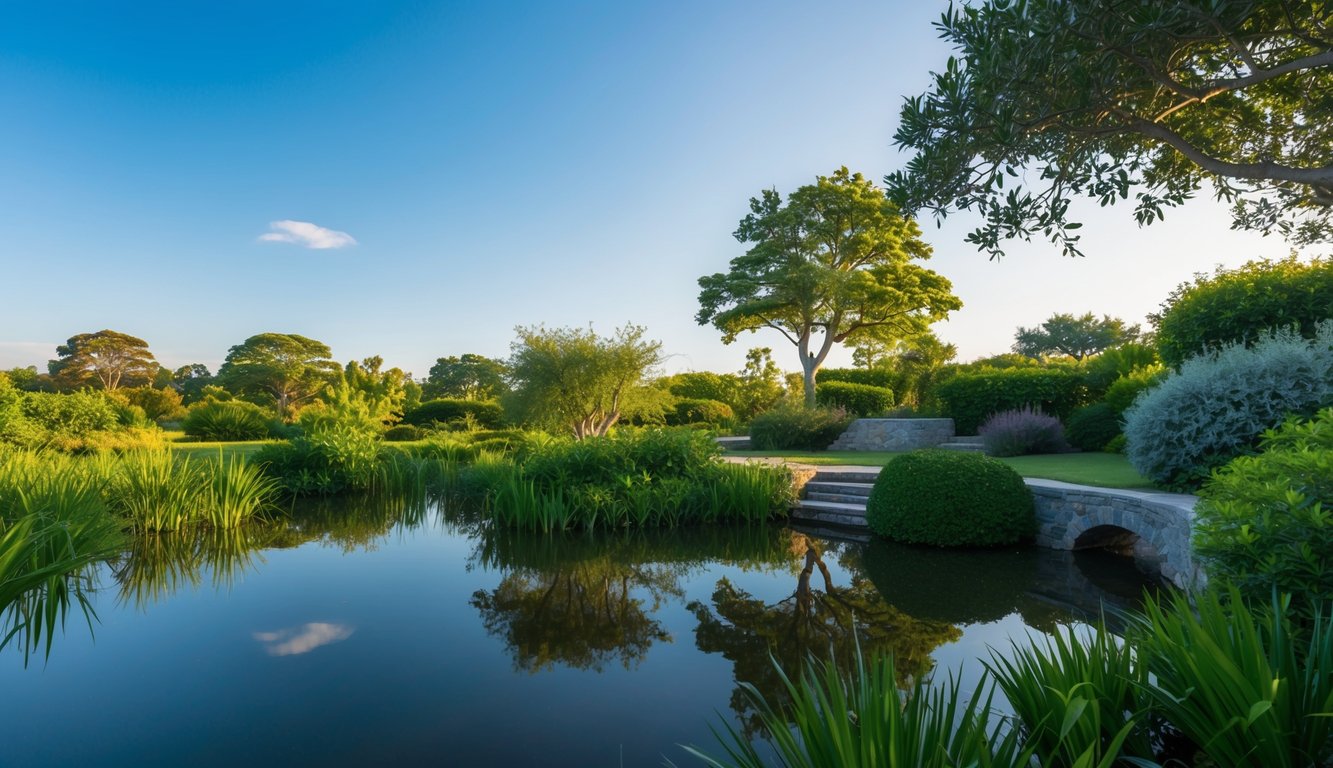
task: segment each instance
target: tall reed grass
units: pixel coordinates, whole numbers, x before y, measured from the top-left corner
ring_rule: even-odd
[[[897,689],[890,659],[861,660],[848,675],[831,664],[811,664],[798,682],[784,677],[791,704],[775,708],[751,687],[775,761],[765,759],[759,747],[728,726],[718,735],[722,752],[714,755],[690,746],[687,751],[712,766],[1024,766],[1094,768],[1194,765],[1222,768],[1318,768],[1333,765],[1333,616],[1321,615],[1308,638],[1297,640],[1289,631],[1292,612],[1286,600],[1248,607],[1236,591],[1148,600],[1143,616],[1126,617],[1129,628],[1122,641],[1100,625],[1085,633],[1068,630],[1043,640],[1015,644],[1007,657],[995,652],[977,689],[962,692],[953,678],[945,685],[926,688],[919,681],[904,694]],[[991,707],[995,688],[1008,700],[1012,715]],[[1165,733],[1182,733],[1185,744],[1168,747]]]

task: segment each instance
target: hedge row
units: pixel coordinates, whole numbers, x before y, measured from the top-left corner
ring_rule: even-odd
[[[956,432],[963,435],[974,434],[988,417],[996,413],[1029,406],[1062,419],[1069,417],[1075,409],[1087,402],[1088,391],[1083,374],[1076,370],[1037,368],[1008,368],[989,372],[960,375],[939,385],[938,395],[946,414],[954,418]]]

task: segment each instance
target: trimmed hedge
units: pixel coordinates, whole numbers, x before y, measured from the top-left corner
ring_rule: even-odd
[[[485,401],[449,398],[441,398],[424,402],[404,414],[402,423],[417,426],[430,426],[436,424],[452,425],[464,422],[470,414],[478,425],[487,429],[496,429],[502,424],[504,415],[501,405],[495,401]]]
[[[828,383],[839,382],[886,388],[892,388],[894,377],[893,371],[886,368],[869,369],[853,368],[827,368],[816,372],[816,390]]]
[[[894,406],[894,392],[886,387],[840,381],[830,381],[816,385],[816,396],[818,404],[830,407],[840,407],[850,413],[860,417],[876,415],[884,412]]]
[[[1087,402],[1088,390],[1082,373],[1074,369],[1028,368],[1010,368],[993,371],[959,375],[941,384],[936,391],[945,413],[954,419],[957,434],[974,434],[983,422],[993,414],[1029,406],[1061,419],[1067,418],[1075,409]]]
[[[805,408],[797,406],[776,408],[756,416],[751,422],[749,432],[752,447],[758,450],[826,450],[846,429],[853,420],[840,408]]]
[[[390,442],[403,442],[422,440],[429,432],[416,426],[405,424],[401,424],[390,428],[383,433],[382,440]]]
[[[1004,463],[980,454],[939,450],[924,450],[901,455],[889,462],[879,474],[867,504],[866,522],[874,532],[887,538],[907,543],[947,547],[984,547],[1011,544],[1034,536],[1036,525],[1033,495],[1017,472]]]
[[[696,424],[702,424],[712,426],[734,421],[735,417],[733,409],[726,403],[710,399],[704,399],[684,398],[676,401],[672,412],[667,415],[666,421],[669,426],[682,426]]]

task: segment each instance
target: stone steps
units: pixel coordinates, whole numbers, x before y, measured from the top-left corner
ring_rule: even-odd
[[[819,470],[805,486],[804,498],[799,500],[792,512],[792,520],[800,522],[865,529],[866,504],[878,472],[877,468],[868,468],[864,471],[846,470]]]
[[[729,450],[748,450],[752,448],[749,436],[728,436],[726,437],[716,437],[715,440],[721,447],[724,451]]]
[[[983,437],[977,436],[957,436],[938,445],[939,449],[968,452],[984,452],[985,450]]]

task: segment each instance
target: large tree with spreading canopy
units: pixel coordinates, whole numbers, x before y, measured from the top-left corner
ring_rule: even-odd
[[[1333,11],[1327,3],[1304,0],[1110,0],[988,0],[974,4],[951,4],[935,27],[955,50],[926,93],[906,99],[894,143],[914,153],[904,169],[886,177],[890,197],[909,215],[928,209],[941,217],[958,210],[975,211],[983,221],[966,239],[995,257],[1003,254],[1001,240],[1044,236],[1071,255],[1079,255],[1079,223],[1069,218],[1070,203],[1081,196],[1104,206],[1132,196],[1139,225],[1152,223],[1210,182],[1218,197],[1233,204],[1233,227],[1280,233],[1299,245],[1333,238]]]
[[[742,220],[733,237],[751,246],[746,253],[731,260],[730,271],[700,278],[700,309],[695,319],[702,325],[711,324],[723,333],[724,344],[734,341],[741,332],[768,328],[778,331],[799,351],[804,377],[806,403],[814,405],[815,376],[834,345],[871,334],[906,337],[920,332],[962,305],[947,279],[917,263],[929,258],[932,250],[921,239],[916,223],[902,215],[867,178],[844,167],[792,192],[785,201],[776,190],[766,190],[750,201],[751,213]]]

